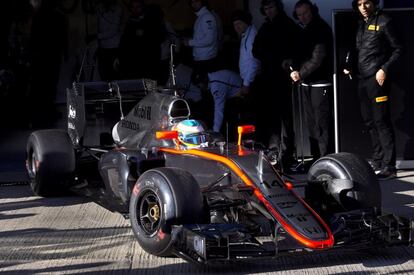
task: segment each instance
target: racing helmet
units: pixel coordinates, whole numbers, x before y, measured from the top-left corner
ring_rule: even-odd
[[[175,124],[171,129],[178,132],[178,138],[181,144],[187,147],[198,147],[202,145],[202,144],[206,142],[206,138],[203,132],[204,132],[204,128],[202,124],[198,121],[193,119],[187,119],[179,122]]]

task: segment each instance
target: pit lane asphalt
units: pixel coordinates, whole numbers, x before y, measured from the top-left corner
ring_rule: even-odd
[[[250,262],[241,262],[215,266],[199,267],[177,258],[158,258],[145,253],[134,239],[129,222],[119,214],[111,212],[81,197],[41,198],[33,195],[28,185],[22,184],[0,184],[0,274],[208,274],[212,273],[223,274],[375,274],[414,274],[414,247],[377,248],[363,251],[358,250],[335,251],[295,256],[285,256],[270,260],[257,260]],[[27,179],[24,169],[24,153],[25,143],[30,131],[26,130],[10,131],[0,137],[0,182],[5,183],[15,182],[22,183]],[[397,179],[381,182],[383,206],[386,211],[414,219],[414,171],[399,171]]]

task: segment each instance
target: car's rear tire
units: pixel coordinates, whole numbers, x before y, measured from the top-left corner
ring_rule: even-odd
[[[67,185],[72,179],[75,169],[75,152],[70,138],[66,131],[62,130],[55,129],[51,130],[42,130],[33,132],[28,138],[27,147],[27,169],[30,180],[30,185],[33,192],[38,196],[47,197],[63,195],[67,192]]]
[[[349,153],[338,153],[325,156],[316,161],[311,167],[308,173],[308,185],[305,190],[305,199],[316,211],[326,218],[331,216],[336,213],[346,211],[368,208],[374,208],[380,211],[381,207],[381,192],[379,184],[375,174],[367,161],[359,156]],[[318,182],[324,182],[324,184],[318,184]],[[349,185],[349,189],[343,187]]]
[[[171,255],[172,246],[171,225],[178,224],[187,224],[196,223],[203,215],[203,200],[199,185],[191,174],[181,169],[175,168],[156,168],[147,171],[141,175],[135,185],[131,196],[129,217],[133,231],[141,247],[147,252],[153,255],[160,256],[167,256]]]

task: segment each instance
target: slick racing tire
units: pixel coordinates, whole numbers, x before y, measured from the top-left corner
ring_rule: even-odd
[[[327,217],[339,212],[370,208],[376,208],[379,212],[381,208],[381,192],[379,184],[375,174],[367,161],[357,155],[349,153],[338,153],[325,156],[316,161],[311,167],[308,173],[308,185],[305,190],[305,199],[317,212]]]
[[[203,198],[199,186],[193,176],[189,173],[181,169],[175,168],[157,168],[147,171],[141,175],[135,185],[131,196],[130,205],[130,211],[129,215],[132,229],[140,245],[147,253],[158,256],[170,256],[172,248],[171,226],[177,224],[193,224],[201,219],[203,210]]]
[[[47,197],[63,195],[67,192],[67,185],[70,181],[75,171],[75,154],[73,146],[69,136],[65,130],[42,130],[33,132],[29,137],[27,144],[27,169],[30,180],[30,185],[33,192],[38,196]]]

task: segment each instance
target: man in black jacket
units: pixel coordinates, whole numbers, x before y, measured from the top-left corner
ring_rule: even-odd
[[[332,110],[331,106],[332,92],[333,60],[332,61],[333,51],[332,49],[333,45],[332,31],[330,27],[319,15],[317,6],[308,0],[299,0],[295,5],[293,17],[298,20],[302,30],[300,36],[300,51],[301,55],[298,70],[293,71],[290,75],[293,81],[300,83],[299,91],[303,101],[306,123],[308,127],[310,147],[313,160],[332,152]]]
[[[259,140],[269,147],[280,153],[279,159],[285,172],[289,172],[289,168],[294,162],[294,137],[292,113],[291,87],[290,72],[291,60],[294,59],[295,47],[298,45],[297,40],[299,29],[292,19],[289,18],[284,11],[282,2],[279,0],[262,0],[261,5],[262,14],[266,15],[266,20],[260,28],[255,38],[252,51],[254,57],[260,61],[262,66],[262,72],[257,79],[261,86],[257,95],[259,107],[257,106],[258,119],[257,130]]]
[[[131,0],[129,4],[130,15],[126,23],[121,37],[120,46],[120,64],[121,78],[128,79],[148,78],[156,80],[160,80],[161,52],[161,45],[165,38],[167,33],[165,27],[162,9],[156,4],[145,4],[145,0]]]
[[[398,59],[401,55],[402,51],[402,47],[398,41],[392,28],[390,18],[377,8],[379,0],[353,0],[352,5],[354,9],[359,11],[363,18],[360,23],[357,33],[356,42],[356,47],[358,54],[358,67],[360,80],[358,87],[361,106],[361,113],[370,134],[373,148],[372,165],[376,172],[379,179],[388,179],[396,176],[396,160],[394,130],[391,123],[389,106],[390,107],[389,99],[390,85],[389,72],[391,67]],[[344,70],[345,73],[350,73],[350,70]]]

